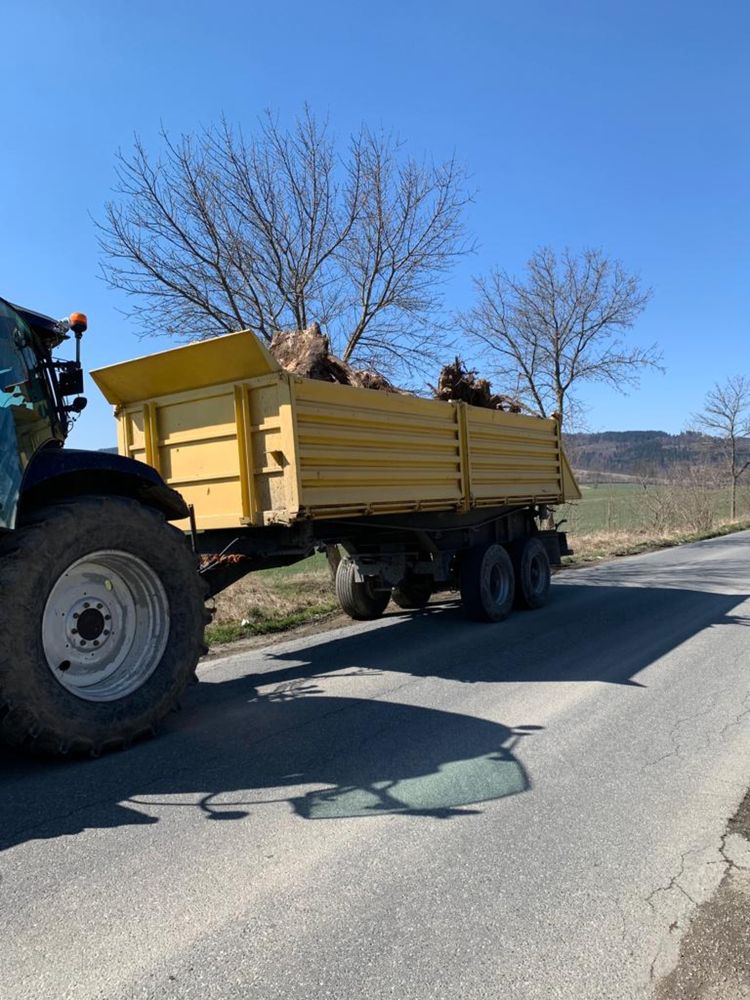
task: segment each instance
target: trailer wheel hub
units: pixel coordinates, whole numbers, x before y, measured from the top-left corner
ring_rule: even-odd
[[[159,576],[149,565],[130,553],[118,551],[98,551],[76,561],[62,573],[52,588],[45,607],[42,625],[42,640],[48,667],[59,682],[72,693],[87,701],[110,701],[127,696],[142,686],[158,666],[167,643],[170,623],[169,603]]]

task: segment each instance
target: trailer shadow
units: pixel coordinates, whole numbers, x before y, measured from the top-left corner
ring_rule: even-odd
[[[437,603],[368,634],[370,642],[355,632],[312,642],[303,649],[267,651],[265,658],[271,668],[255,675],[253,681],[264,686],[287,683],[344,670],[383,670],[419,677],[437,677],[464,683],[596,681],[637,686],[636,674],[704,629],[729,624],[750,624],[749,618],[731,616],[732,610],[747,599],[749,595],[716,593],[688,589],[567,583],[554,587],[550,605],[535,612],[519,612],[498,626],[467,622],[457,601]]]
[[[593,681],[632,685],[648,696],[636,675],[700,631],[750,621],[732,613],[747,596],[668,587],[578,583],[574,580],[554,588],[553,599],[544,611],[515,615],[497,627],[466,623],[457,606],[447,603],[367,629],[268,648],[256,673],[237,678],[237,666],[208,667],[207,682],[190,691],[185,711],[169,720],[163,737],[96,761],[36,762],[0,750],[0,848],[97,829],[157,823],[165,808],[197,811],[209,821],[240,821],[279,801],[305,820],[382,816],[388,813],[445,820],[473,815],[481,803],[523,793],[533,786],[518,754],[518,742],[533,735],[538,726],[513,727],[473,716],[409,704],[408,679],[434,677],[461,683],[556,682]],[[393,674],[395,683],[383,700],[368,697],[367,685],[375,674]],[[347,687],[337,694],[339,680]]]

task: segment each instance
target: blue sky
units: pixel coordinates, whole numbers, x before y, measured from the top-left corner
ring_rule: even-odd
[[[660,342],[668,373],[646,375],[639,390],[625,397],[597,388],[584,391],[590,430],[656,428],[678,432],[714,381],[734,372],[750,372],[747,346],[750,306],[750,6],[744,3],[548,2],[315,2],[98,2],[4,0],[0,93],[3,135],[0,163],[0,292],[12,300],[59,316],[77,308],[89,313],[90,331],[84,340],[85,362],[91,368],[169,346],[158,338],[140,340],[118,311],[124,301],[100,281],[94,223],[112,189],[115,150],[130,147],[134,131],[155,149],[160,122],[176,133],[212,123],[222,113],[248,130],[265,107],[290,120],[306,100],[343,137],[363,122],[397,131],[412,152],[441,159],[455,152],[471,174],[477,195],[466,222],[479,241],[478,253],[459,267],[447,288],[447,308],[465,307],[471,299],[471,276],[495,265],[518,271],[536,246],[598,246],[640,274],[655,296],[632,335],[641,343]],[[115,434],[109,408],[89,385],[89,405],[70,442],[82,448],[111,445]]]

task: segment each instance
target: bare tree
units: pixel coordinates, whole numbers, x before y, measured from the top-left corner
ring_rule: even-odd
[[[567,249],[558,255],[550,248],[541,248],[531,256],[524,276],[520,278],[498,270],[475,280],[477,299],[472,309],[461,317],[463,328],[486,348],[498,375],[505,381],[505,391],[519,395],[529,407],[545,417],[554,411],[562,421],[576,403],[576,389],[585,382],[602,382],[621,392],[637,385],[641,370],[659,367],[661,357],[655,346],[644,348],[628,344],[624,335],[645,308],[651,294],[634,275],[628,274],[618,261],[609,259],[597,250],[586,250],[577,255]]]
[[[464,238],[462,216],[467,197],[463,185],[463,171],[454,160],[430,168],[411,159],[399,162],[398,145],[387,136],[365,133],[354,146],[362,180],[361,210],[338,257],[351,290],[356,322],[348,324],[343,359],[347,361],[358,354],[368,362],[382,363],[389,354],[401,363],[405,356],[434,356],[438,299],[436,293],[446,272],[457,257],[473,248]]]
[[[743,439],[750,437],[750,379],[738,374],[727,379],[725,383],[716,385],[707,393],[703,410],[693,418],[698,427],[717,441],[730,481],[731,495],[730,516],[732,520],[736,519],[738,481],[750,465],[750,460],[739,453]]]
[[[341,153],[327,127],[306,110],[289,130],[268,113],[249,137],[226,123],[175,140],[163,131],[161,155],[153,156],[137,138],[132,152],[118,154],[116,197],[107,204],[100,231],[104,273],[110,285],[135,298],[132,311],[147,332],[164,332],[189,339],[250,327],[268,341],[279,328],[303,329],[315,321],[327,327],[337,352],[347,360],[398,368],[427,353],[441,299],[441,280],[454,260],[471,249],[464,236],[463,210],[469,198],[462,169],[453,161],[435,166],[410,159],[391,135],[361,130]]]

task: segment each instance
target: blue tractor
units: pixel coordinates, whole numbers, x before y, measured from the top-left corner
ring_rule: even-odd
[[[186,535],[168,523],[189,515],[184,500],[150,467],[120,455],[63,448],[75,417],[85,406],[80,346],[87,319],[80,312],[58,321],[0,299],[0,740],[13,746],[47,754],[98,754],[153,732],[163,717],[177,705],[204,649],[205,586],[197,571],[197,561]],[[62,343],[75,342],[75,360],[61,360],[55,356]]]

